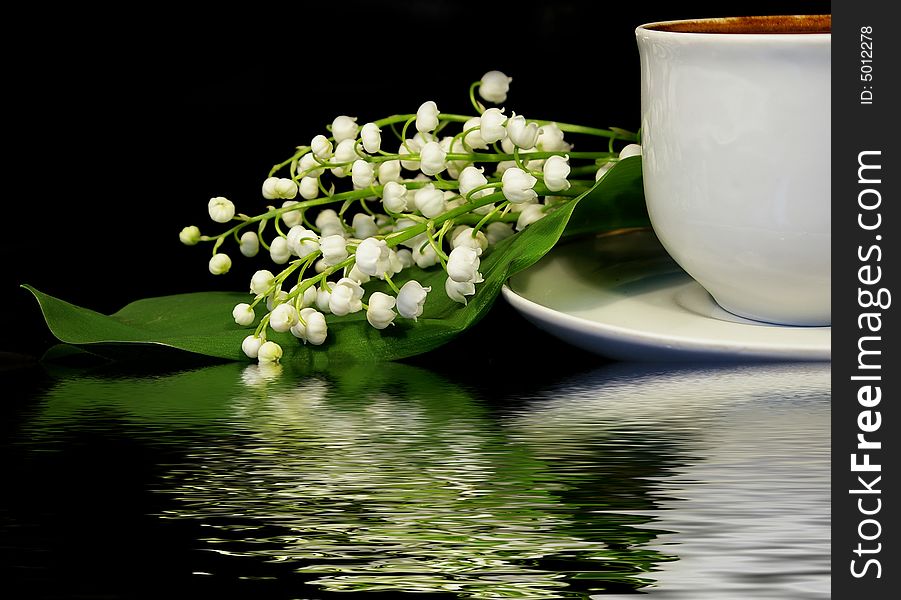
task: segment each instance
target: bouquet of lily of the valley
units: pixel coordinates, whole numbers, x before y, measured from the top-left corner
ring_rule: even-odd
[[[472,324],[485,313],[509,275],[535,262],[555,244],[565,230],[590,231],[644,223],[638,159],[627,169],[627,158],[640,153],[636,134],[618,128],[602,129],[531,118],[497,106],[506,103],[511,78],[492,70],[469,88],[474,115],[442,113],[435,101],[422,102],[415,114],[398,114],[360,124],[358,118],[342,115],[261,179],[261,199],[246,199],[250,206],[264,204],[265,209],[254,216],[238,212],[233,200],[219,196],[208,200],[209,217],[224,230],[208,235],[196,226],[185,227],[179,235],[183,244],[212,243],[209,271],[216,276],[229,272],[236,253],[264,260],[249,282],[249,296],[228,293],[229,305],[221,293],[193,294],[140,301],[111,316],[117,324],[68,313],[57,318],[46,309],[56,300],[34,290],[57,337],[78,343],[105,341],[156,342],[216,356],[237,358],[240,353],[266,363],[313,352],[362,358],[393,359],[429,350]],[[122,332],[122,323],[142,326],[140,335]],[[167,303],[178,302],[180,317],[174,317]],[[231,312],[227,323],[220,316]]]

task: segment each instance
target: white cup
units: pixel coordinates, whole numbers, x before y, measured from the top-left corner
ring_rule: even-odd
[[[641,61],[641,112],[644,190],[653,229],[673,259],[708,291],[721,307],[739,316],[777,324],[827,326],[831,323],[830,65],[831,17],[827,16],[751,17],[662,22],[643,25],[635,29]]]

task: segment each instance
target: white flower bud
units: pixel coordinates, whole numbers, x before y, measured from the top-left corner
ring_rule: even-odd
[[[291,332],[294,336],[299,338],[314,345],[321,345],[325,340],[327,336],[327,325],[324,315],[312,308],[305,308],[300,311],[300,318],[297,324],[291,328]]]
[[[362,159],[358,159],[353,162],[351,170],[352,182],[355,189],[361,189],[370,187],[374,181],[374,171],[371,163]]]
[[[502,180],[502,189],[504,197],[513,204],[533,201],[537,198],[537,194],[533,189],[537,182],[537,178],[519,168],[509,168],[503,173]]]
[[[354,237],[361,240],[374,236],[378,234],[378,228],[372,215],[361,213],[354,214],[352,221],[352,226],[354,233]]]
[[[187,226],[182,229],[179,235],[179,239],[184,245],[191,246],[195,245],[200,241],[201,233],[198,227],[194,226]]]
[[[537,142],[537,149],[541,151],[554,152],[562,151],[567,152],[572,149],[572,145],[568,143],[564,140],[564,133],[557,124],[553,122],[542,126]]]
[[[252,257],[258,254],[260,246],[258,237],[256,233],[251,231],[247,231],[242,234],[239,241],[239,249],[242,255],[246,257]]]
[[[482,137],[480,130],[476,130],[464,136],[465,142],[471,149],[487,149],[488,145]],[[463,132],[481,126],[481,119],[478,117],[473,117],[466,121],[463,126]]]
[[[514,235],[513,227],[510,224],[502,222],[494,222],[487,225],[485,232],[489,245],[492,246],[505,239]]]
[[[319,250],[319,239],[316,233],[301,225],[296,225],[289,230],[287,236],[286,244],[289,254],[293,254],[301,258],[306,257]]]
[[[313,177],[305,177],[300,180],[299,187],[299,194],[306,200],[311,200],[317,198],[319,193],[319,180]]]
[[[380,292],[373,292],[370,296],[366,316],[369,323],[375,328],[381,330],[393,324],[396,314],[394,308],[396,304],[396,300],[393,296]]]
[[[408,145],[401,144],[398,150],[398,154],[401,158],[400,163],[403,168],[408,170],[415,171],[419,169],[419,160],[403,160],[402,157],[417,153],[419,149],[414,149],[408,139]]]
[[[483,140],[488,144],[494,143],[503,139],[507,136],[508,132],[504,125],[507,120],[501,109],[493,108],[489,108],[480,116],[480,133]]]
[[[333,122],[331,131],[336,142],[340,145],[344,141],[351,140],[355,140],[359,128],[356,122],[356,117],[342,116],[335,117]]]
[[[270,200],[275,199],[279,197],[276,189],[276,185],[280,178],[274,177],[269,177],[265,179],[262,185],[262,195],[264,199]]]
[[[356,281],[362,285],[370,281],[370,276],[360,271],[357,265],[355,263],[351,268],[349,272],[347,273],[347,277]]]
[[[232,315],[236,323],[241,326],[249,326],[254,322],[255,318],[254,310],[246,303],[238,303],[233,309]]]
[[[623,160],[632,156],[642,156],[642,149],[640,145],[636,144],[629,144],[620,151],[619,155],[619,159]]]
[[[446,161],[447,152],[441,146],[438,142],[430,141],[420,151],[420,169],[425,175],[434,176],[445,170],[447,166]]]
[[[330,313],[329,307],[330,295],[330,291],[329,291],[322,287],[317,289],[317,296],[315,304],[319,311],[326,313]]]
[[[274,239],[270,244],[270,257],[275,264],[283,264],[287,263],[291,256],[291,250],[288,242],[286,239],[279,236]]]
[[[216,275],[220,275],[228,272],[231,268],[232,262],[228,255],[221,253],[217,253],[210,259],[208,267],[211,274]]]
[[[404,185],[393,181],[391,181],[384,185],[383,192],[383,204],[386,210],[395,213],[400,213],[407,210],[407,190]]]
[[[334,162],[343,165],[331,169],[331,173],[337,177],[342,178],[346,176],[348,171],[347,165],[352,164],[358,157],[355,148],[355,141],[351,139],[346,139],[338,144],[333,159]]]
[[[363,125],[360,136],[365,151],[371,154],[377,153],[380,149],[381,139],[380,130],[376,124],[370,122]]]
[[[215,197],[210,199],[208,206],[208,213],[212,220],[219,223],[226,223],[232,219],[235,215],[235,206],[231,201],[224,197]]]
[[[266,341],[258,349],[257,357],[260,363],[278,362],[283,355],[283,350],[277,343],[270,341]]]
[[[303,215],[302,210],[293,210],[282,213],[281,218],[282,222],[289,228],[299,224],[302,222]],[[282,208],[298,204],[298,201],[292,200],[287,200],[282,203]]]
[[[565,190],[570,187],[570,183],[567,179],[571,170],[568,160],[568,156],[555,155],[547,159],[543,167],[543,175],[545,186],[551,191],[555,192]]]
[[[544,205],[538,204],[530,204],[523,207],[522,211],[519,214],[516,226],[517,231],[520,231],[526,227],[546,216]]]
[[[269,326],[275,331],[284,333],[290,330],[298,321],[298,315],[297,311],[291,302],[286,302],[275,307],[270,314]]]
[[[271,311],[277,306],[287,301],[288,293],[280,289],[277,290],[272,292],[267,298],[266,302],[267,310]]]
[[[332,314],[338,316],[342,316],[362,310],[362,298],[364,293],[363,289],[359,283],[347,277],[340,279],[337,283],[332,286],[331,293],[329,300],[329,308]]]
[[[252,335],[248,335],[242,342],[242,350],[248,358],[257,358],[259,350],[263,342],[262,338]]]
[[[397,311],[402,317],[417,320],[423,311],[423,306],[426,300],[428,292],[431,292],[431,287],[423,287],[420,283],[415,280],[410,280],[405,283],[399,291],[396,302]]]
[[[489,102],[496,104],[502,103],[506,100],[510,82],[512,82],[512,78],[506,76],[503,72],[494,70],[484,74],[478,88],[478,92],[481,98]]]
[[[414,192],[414,206],[427,218],[433,218],[443,213],[445,209],[445,200],[443,192],[435,188],[433,184],[430,183]]]
[[[509,169],[517,167],[515,161],[511,160],[509,161],[501,161],[496,164],[494,176],[498,177],[502,176]]]
[[[385,240],[370,237],[363,240],[356,249],[355,258],[356,265],[359,271],[370,276],[383,276],[390,266],[390,258],[389,249]]]
[[[471,196],[468,195],[476,188],[488,184],[487,178],[483,174],[485,168],[478,168],[474,166],[468,166],[461,172],[458,180],[460,193],[470,201],[475,200],[491,193],[493,190],[489,188],[476,192]]]
[[[411,250],[405,248],[396,251],[396,255],[397,259],[400,263],[401,269],[405,269],[413,266],[414,262]]]
[[[480,231],[475,233],[473,227],[465,227],[463,230],[453,236],[451,244],[453,248],[462,247],[468,247],[474,249],[480,254],[486,250],[488,246],[488,240],[485,234]]]
[[[424,236],[417,236],[417,243],[412,247],[411,256],[416,265],[420,268],[425,269],[438,263],[438,256],[433,246],[427,241]]]
[[[251,278],[250,287],[250,292],[256,295],[262,295],[268,293],[275,284],[275,277],[269,270],[257,270]]]
[[[472,281],[462,282],[458,282],[449,277],[445,280],[445,290],[449,298],[454,301],[467,305],[467,298],[464,296],[469,296],[475,294],[475,285]]]
[[[292,199],[296,197],[298,192],[298,186],[292,179],[286,178],[280,178],[276,185],[276,190],[280,198],[285,199]]]
[[[323,161],[327,161],[333,155],[333,146],[330,140],[325,135],[319,134],[314,137],[311,142],[310,145],[313,155]]]
[[[385,185],[389,182],[400,182],[402,179],[400,175],[401,165],[400,160],[389,160],[379,164],[378,169],[378,180],[381,185]]]
[[[537,123],[531,122],[527,122],[523,116],[519,115],[514,112],[506,125],[507,133],[511,141],[520,148],[526,150],[534,148],[537,142],[540,133]]]
[[[458,282],[474,281],[477,277],[480,264],[479,256],[482,250],[464,246],[458,246],[453,249],[448,257],[447,266],[447,270],[449,277]]]
[[[433,131],[437,126],[439,121],[438,119],[439,111],[437,105],[434,101],[426,101],[417,109],[415,124],[416,130],[423,133]]]
[[[404,262],[395,250],[389,248],[389,260],[390,266],[388,270],[390,271],[392,275],[399,273],[405,268]],[[403,251],[409,253],[408,249]]]
[[[346,247],[346,239],[341,235],[331,235],[320,238],[320,247],[323,257],[322,259],[328,267],[336,265],[348,257],[348,253]]]
[[[595,181],[599,181],[613,166],[616,163],[609,162],[600,166],[597,171],[595,175]]]
[[[306,177],[319,178],[324,171],[324,169],[316,159],[313,153],[308,153],[301,157],[298,167],[298,174],[302,177]]]
[[[340,216],[332,209],[324,209],[318,213],[315,222],[316,227],[319,228],[321,235],[344,235],[344,225]]]
[[[301,298],[301,307],[304,308],[312,306],[315,304],[317,297],[317,291],[315,286],[310,286],[305,289],[303,294]],[[296,290],[299,284],[292,287],[292,292]]]

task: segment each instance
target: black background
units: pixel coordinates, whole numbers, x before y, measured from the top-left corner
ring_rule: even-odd
[[[264,207],[258,190],[270,167],[321,131],[338,113],[358,116],[361,123],[399,112],[414,112],[421,102],[433,98],[445,112],[469,112],[468,85],[490,69],[501,69],[514,79],[506,107],[528,116],[604,127],[613,125],[635,130],[639,125],[638,55],[632,30],[641,23],[665,19],[750,14],[822,13],[830,11],[830,2],[741,2],[619,3],[581,2],[515,3],[434,1],[430,2],[321,2],[252,9],[216,9],[201,15],[149,9],[135,15],[81,8],[8,18],[7,26],[26,35],[8,55],[5,98],[7,103],[2,246],[3,352],[36,355],[53,343],[32,297],[17,285],[26,282],[50,294],[102,312],[111,312],[140,297],[217,289],[242,289],[259,261],[237,260],[231,274],[216,279],[207,272],[209,245],[186,249],[176,238],[182,226],[195,223],[208,233],[217,231],[205,212],[209,197],[223,195],[235,201],[239,211],[255,214]]]

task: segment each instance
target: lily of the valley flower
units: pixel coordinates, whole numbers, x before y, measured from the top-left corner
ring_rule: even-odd
[[[393,323],[396,316],[394,309],[397,300],[392,296],[381,292],[373,292],[370,296],[368,304],[367,315],[367,321],[376,329],[384,329]]]
[[[357,268],[363,273],[370,276],[383,276],[390,266],[390,254],[389,249],[385,240],[370,237],[365,239],[358,245],[355,255],[355,260]]]
[[[502,109],[494,108],[489,108],[480,116],[480,134],[484,142],[488,144],[500,141],[506,137],[508,132],[504,125],[507,120],[507,116],[503,114]]]
[[[331,131],[336,142],[340,145],[341,142],[348,140],[355,140],[359,128],[356,122],[356,117],[351,117],[342,115],[337,117],[333,121]]]
[[[201,236],[201,232],[199,228],[195,226],[187,226],[182,229],[179,235],[179,238],[182,244],[189,246],[196,245],[200,240]]]
[[[233,309],[232,315],[236,323],[237,324],[243,326],[249,326],[255,321],[255,313],[248,303],[238,303]]]
[[[292,251],[288,241],[284,238],[279,236],[274,239],[270,244],[270,259],[276,264],[286,264],[292,255]]]
[[[344,225],[342,220],[334,210],[330,209],[323,209],[317,216],[315,220],[315,226],[320,230],[320,234],[324,236],[337,234],[344,235]]]
[[[308,342],[314,345],[321,345],[325,340],[327,336],[327,324],[324,315],[315,309],[308,307],[301,310],[299,316],[299,320],[290,330],[293,335],[301,339],[306,343]]]
[[[529,122],[521,115],[514,114],[508,120],[506,126],[508,138],[518,147],[525,150],[534,148],[538,140],[540,132],[537,123]]]
[[[524,206],[518,217],[516,227],[517,231],[520,231],[526,227],[546,216],[545,210],[545,206],[541,204],[529,204]]]
[[[325,168],[321,166],[314,153],[308,153],[303,155],[299,161],[297,170],[299,175],[306,177],[319,178],[323,173]],[[329,158],[332,154],[331,146],[329,146]],[[323,162],[326,162],[326,159],[319,159]]]
[[[516,204],[534,201],[538,197],[534,189],[538,179],[520,168],[513,167],[504,171],[502,178],[502,191],[505,198],[512,203]]]
[[[568,156],[555,155],[546,160],[543,167],[543,177],[545,185],[550,191],[555,192],[565,190],[570,187],[570,183],[567,179],[571,170],[568,160]]]
[[[395,213],[400,213],[407,210],[407,190],[404,185],[390,180],[383,188],[383,197],[382,199],[384,207],[389,211]]]
[[[301,179],[298,185],[298,189],[299,193],[304,199],[309,200],[315,199],[319,193],[319,182],[316,178],[308,176]]]
[[[487,188],[474,193],[470,195],[475,188],[488,184],[488,180],[483,174],[485,168],[478,168],[474,166],[468,166],[462,170],[458,178],[459,190],[462,196],[469,200],[475,200],[493,192]]]
[[[326,136],[319,134],[312,139],[310,146],[313,155],[321,161],[327,161],[333,155],[333,146],[330,140]]]
[[[381,141],[380,129],[376,124],[370,122],[363,125],[360,134],[361,139],[364,150],[368,153],[373,154],[377,153],[380,149]]]
[[[346,139],[339,143],[335,150],[332,164],[336,163],[341,166],[334,167],[330,169],[331,173],[337,177],[341,178],[346,177],[348,170],[348,165],[353,163],[358,157],[356,151],[354,139]]]
[[[471,281],[461,282],[454,281],[452,278],[448,277],[445,282],[445,290],[449,298],[454,301],[465,305],[467,304],[467,300],[466,296],[472,296],[475,292],[475,283]]]
[[[506,76],[503,72],[494,70],[485,73],[481,79],[478,91],[480,97],[487,101],[495,104],[499,104],[506,101],[507,95],[512,78]]]
[[[444,195],[442,191],[435,188],[433,184],[430,183],[418,189],[414,194],[414,203],[417,209],[427,218],[433,218],[444,212],[446,203]]]
[[[259,238],[255,232],[247,231],[242,234],[239,241],[239,249],[242,255],[246,257],[252,257],[257,255],[260,247]]]
[[[348,252],[346,247],[347,241],[342,235],[332,235],[321,238],[320,243],[320,249],[324,263],[328,266],[332,266],[336,265],[348,257]]]
[[[401,164],[399,160],[389,160],[379,164],[378,169],[378,181],[383,186],[390,182],[398,182],[403,181],[400,174],[401,168]]]
[[[420,169],[425,175],[434,176],[443,171],[447,168],[446,158],[447,153],[438,142],[431,141],[425,144],[420,151]]]
[[[378,234],[378,227],[373,216],[365,213],[357,213],[352,220],[352,226],[354,233],[354,237],[361,240]]]
[[[288,332],[298,321],[298,313],[292,303],[286,302],[277,306],[271,311],[269,324],[272,329],[278,332]]]
[[[283,351],[280,345],[271,341],[266,341],[258,348],[257,357],[260,363],[271,363],[278,362],[283,355]]]
[[[275,276],[268,270],[257,270],[251,278],[250,287],[250,292],[256,295],[262,295],[267,293],[272,289],[275,284]]]
[[[480,264],[480,259],[481,249],[476,249],[466,246],[458,246],[453,249],[448,257],[447,266],[447,271],[450,278],[457,282],[465,282],[474,281],[480,278],[478,271]]]
[[[405,283],[399,291],[396,302],[397,310],[398,314],[403,317],[417,320],[422,313],[427,294],[431,291],[431,287],[423,287],[417,280],[410,280]]]
[[[208,212],[211,219],[216,222],[221,223],[226,223],[232,219],[235,215],[235,206],[231,201],[224,197],[212,197],[208,204]]]
[[[345,277],[332,286],[328,304],[331,313],[337,316],[342,316],[362,310],[362,298],[364,293],[363,289],[359,283],[349,278]]]
[[[439,121],[438,117],[439,113],[437,105],[434,101],[425,101],[419,108],[416,114],[415,127],[418,132],[424,133],[433,131],[437,126]]]
[[[311,254],[319,250],[319,239],[315,232],[308,229],[302,225],[296,225],[288,231],[287,238],[285,242],[289,252],[301,258],[307,257]],[[326,234],[324,228],[320,228],[324,235],[333,235],[330,233]]]
[[[549,152],[566,152],[571,150],[572,146],[564,140],[564,133],[557,124],[552,122],[541,127],[536,146],[538,150]]]
[[[258,357],[259,350],[264,340],[254,335],[248,335],[242,342],[242,350],[248,358],[254,359]]]
[[[374,170],[372,164],[365,160],[358,159],[353,162],[351,173],[353,186],[357,189],[368,188],[374,183]]]
[[[463,227],[460,231],[455,233],[452,237],[451,244],[453,248],[462,247],[468,247],[474,249],[480,254],[484,252],[488,246],[488,239],[485,234],[480,231],[476,232],[472,227]]]
[[[229,256],[223,253],[217,253],[210,259],[208,267],[211,274],[216,275],[224,274],[230,270],[232,262]]]
[[[467,145],[474,150],[487,149],[488,145],[482,137],[480,129],[475,129],[481,127],[481,121],[480,117],[473,117],[466,121],[463,126],[463,131],[465,132],[474,129],[474,130],[464,136],[464,140]]]
[[[298,189],[297,184],[292,180],[287,178],[269,177],[262,183],[262,196],[266,199],[292,199],[297,196]]]

